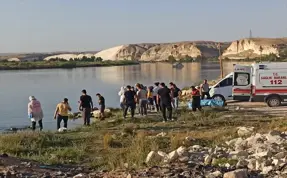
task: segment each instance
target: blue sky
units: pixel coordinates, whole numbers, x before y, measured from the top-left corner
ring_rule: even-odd
[[[1,24],[0,37],[0,53],[17,52],[44,52],[65,50],[72,51],[99,50],[121,44],[148,42],[167,42],[197,40],[230,41],[249,36],[249,30],[252,29],[253,37],[287,37],[287,0],[240,0],[0,0],[0,20]]]

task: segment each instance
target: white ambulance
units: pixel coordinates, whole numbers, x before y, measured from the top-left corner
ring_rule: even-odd
[[[251,100],[257,102],[266,102],[270,107],[274,107],[279,106],[282,102],[287,101],[287,62],[279,62],[277,63],[256,63],[249,66],[237,65],[236,63],[234,66],[234,71],[221,80],[210,89],[210,94],[214,99],[223,100],[232,100],[247,101]]]

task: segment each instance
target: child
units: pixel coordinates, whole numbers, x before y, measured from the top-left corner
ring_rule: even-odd
[[[148,108],[149,110],[153,110],[154,108],[153,92],[153,88],[151,85],[149,88],[148,86],[148,91],[147,95],[148,101]]]
[[[99,101],[98,102],[100,106],[100,119],[103,120],[104,120],[104,116],[105,104],[105,100],[103,96],[100,95],[102,94],[97,93],[96,96],[98,96]]]

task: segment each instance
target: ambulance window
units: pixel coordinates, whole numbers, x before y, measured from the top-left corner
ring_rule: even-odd
[[[250,84],[250,74],[248,73],[235,73],[235,77],[233,78],[235,78],[234,85],[237,86],[245,86]]]
[[[220,82],[220,87],[231,86],[233,82],[233,79],[231,78],[227,78],[223,80]]]

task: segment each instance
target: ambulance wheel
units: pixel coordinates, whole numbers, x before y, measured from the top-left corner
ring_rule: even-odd
[[[216,94],[217,95],[212,96],[212,99],[219,101],[223,101],[225,105],[225,100],[224,96]]]
[[[266,101],[267,105],[270,107],[276,107],[281,105],[281,99],[277,96],[270,96],[272,97],[268,97]]]

